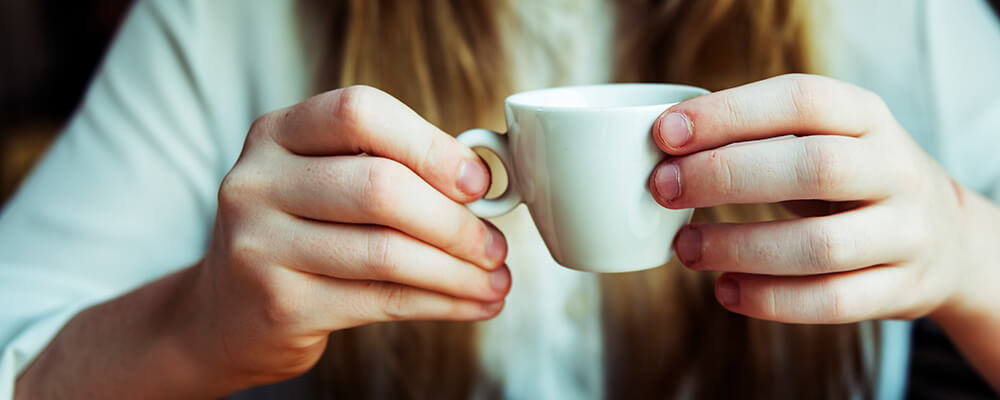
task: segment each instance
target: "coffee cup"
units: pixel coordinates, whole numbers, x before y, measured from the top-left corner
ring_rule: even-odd
[[[691,219],[692,209],[670,210],[657,204],[648,190],[648,179],[655,166],[667,157],[653,142],[651,130],[656,118],[673,104],[708,93],[703,89],[684,85],[662,84],[606,84],[600,85],[560,87],[516,93],[505,100],[506,134],[477,128],[463,132],[456,139],[472,148],[484,148],[496,154],[508,176],[508,187],[499,197],[475,201],[466,205],[475,215],[487,218],[505,214],[524,202],[552,257],[564,267],[591,272],[624,272],[653,268],[667,263],[672,255],[671,245],[678,230]]]

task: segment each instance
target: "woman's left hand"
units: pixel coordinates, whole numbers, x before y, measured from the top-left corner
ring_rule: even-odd
[[[952,302],[957,302],[977,275],[968,247],[968,218],[963,210],[964,190],[910,138],[877,95],[852,85],[819,76],[786,75],[702,96],[673,106],[658,119],[652,131],[656,144],[672,157],[657,167],[650,178],[650,189],[657,201],[667,208],[693,208],[736,203],[783,203],[803,218],[753,223],[694,223],[682,229],[674,243],[678,257],[688,268],[724,272],[716,283],[716,298],[729,310],[756,318],[795,323],[843,323],[876,318],[914,318],[924,316]]]

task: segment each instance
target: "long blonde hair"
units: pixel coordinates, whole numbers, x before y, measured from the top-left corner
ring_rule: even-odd
[[[726,311],[717,304],[712,291],[715,274],[687,270],[673,262],[666,267],[635,273],[602,276],[602,290],[615,296],[602,296],[605,344],[606,398],[664,397],[817,398],[872,397],[874,363],[863,343],[879,333],[860,324],[833,326],[790,325],[750,319]],[[511,92],[511,78],[504,67],[500,25],[507,3],[490,0],[317,0],[303,2],[303,19],[327,28],[326,64],[317,80],[319,90],[368,83],[397,97],[430,121],[452,133],[498,121],[503,98]],[[817,71],[810,53],[810,11],[798,0],[618,0],[615,4],[621,21],[617,31],[616,80],[685,83],[717,90],[783,73]],[[401,322],[367,326],[332,333],[324,356],[310,373],[315,392],[323,397],[454,398],[501,394],[499,386],[479,371],[473,324],[449,322]],[[721,206],[696,212],[698,220],[743,221],[785,218],[790,215],[777,205]],[[863,328],[874,334],[861,335]]]

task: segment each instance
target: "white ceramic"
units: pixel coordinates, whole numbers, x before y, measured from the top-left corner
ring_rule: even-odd
[[[482,217],[493,217],[505,214],[521,203],[525,203],[547,247],[555,260],[565,267],[592,272],[621,272],[648,269],[665,264],[672,255],[671,244],[676,233],[690,218],[693,210],[670,210],[657,205],[648,190],[647,182],[653,169],[665,156],[652,141],[651,128],[656,118],[672,104],[707,93],[704,89],[689,86],[662,84],[608,84],[553,88],[517,93],[505,99],[505,110],[508,132],[503,134],[483,129],[469,130],[458,136],[458,140],[471,147],[485,147],[496,153],[506,169],[509,180],[508,189],[499,198],[480,200],[467,205],[472,212]]]

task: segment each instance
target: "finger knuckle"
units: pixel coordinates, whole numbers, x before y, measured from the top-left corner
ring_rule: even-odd
[[[280,293],[270,293],[264,297],[264,304],[263,313],[266,320],[269,325],[277,327],[290,325],[299,319],[299,315],[297,307],[293,306],[286,299],[290,296],[286,296]]]
[[[438,160],[441,153],[446,152],[450,152],[459,148],[455,146],[456,141],[449,136],[434,134],[428,136],[426,141],[424,141],[424,148],[420,151],[420,155],[418,159],[414,161],[414,166],[416,170],[431,171],[435,171],[435,166],[440,167]]]
[[[783,303],[779,301],[776,287],[763,287],[758,295],[758,307],[762,318],[770,320],[776,320],[780,319],[784,316],[781,307]]]
[[[228,235],[228,253],[230,265],[237,266],[250,266],[258,264],[267,259],[268,254],[267,247],[267,241],[262,237],[246,226],[240,226],[232,229]]]
[[[220,184],[219,190],[217,195],[218,205],[221,211],[238,210],[257,199],[263,196],[266,189],[266,179],[263,178],[263,174],[257,171],[253,168],[241,165],[238,165],[228,172]]]
[[[824,96],[829,96],[829,89],[827,83],[822,79],[813,75],[801,74],[791,74],[786,76],[787,80],[790,101],[794,111],[801,120],[814,120],[820,116],[819,111],[820,110],[819,103]]]
[[[826,304],[826,319],[833,323],[848,322],[852,315],[851,307],[848,301],[847,293],[843,290],[842,286],[834,283],[829,280],[822,285]]]
[[[334,117],[341,123],[347,126],[356,127],[363,126],[368,120],[373,96],[378,93],[377,89],[369,86],[361,85],[355,85],[341,89],[332,110]]]
[[[705,251],[702,255],[702,261],[711,262],[704,259],[707,257],[716,257],[721,256],[734,265],[752,265],[765,260],[769,252],[757,250],[761,247],[755,242],[751,233],[741,230],[736,230],[725,240],[718,241],[724,251],[719,252],[715,251]],[[709,231],[702,227],[702,235],[710,235]],[[709,243],[716,243],[710,240]]]
[[[262,289],[260,297],[262,302],[262,312],[266,322],[270,325],[276,327],[292,325],[301,320],[303,307],[300,301],[300,297],[296,294],[297,290],[290,290],[287,282],[276,273],[263,273],[260,284]]]
[[[833,229],[821,227],[812,231],[807,236],[806,260],[809,267],[815,269],[811,272],[819,273],[830,272],[838,269],[848,263],[852,257],[850,247],[845,241],[840,239]]]
[[[370,218],[374,220],[381,220],[391,216],[397,209],[397,193],[406,175],[405,167],[393,161],[387,159],[372,157],[368,165],[361,191],[360,202],[360,208]]]
[[[385,232],[387,233],[375,234],[369,237],[367,248],[366,268],[374,279],[383,280],[393,280],[398,274],[399,266],[394,255],[396,245],[394,244],[398,239],[396,234]]]
[[[737,178],[738,171],[732,160],[722,151],[714,150],[708,153],[708,158],[710,165],[710,170],[714,172],[715,177],[714,182],[714,190],[719,194],[727,194],[738,195],[741,188]]]
[[[275,113],[280,111],[273,111],[259,116],[252,122],[248,131],[244,146],[248,148],[252,147],[261,139],[269,137],[271,131],[274,125]]]
[[[400,321],[410,318],[410,314],[408,305],[409,301],[409,296],[405,287],[401,285],[391,284],[382,284],[380,289],[382,302],[382,312],[385,320],[392,321]]]
[[[739,102],[735,96],[722,96],[722,105],[721,109],[725,111],[726,122],[727,121],[735,126],[740,126],[746,123],[745,108]]]
[[[844,187],[848,179],[844,157],[840,147],[835,141],[824,137],[814,137],[803,141],[803,150],[799,168],[797,168],[797,184],[805,188],[812,194],[817,195],[832,194]]]

